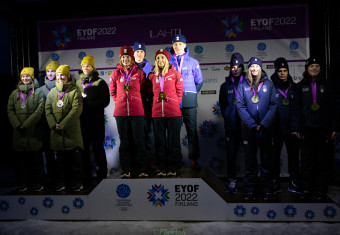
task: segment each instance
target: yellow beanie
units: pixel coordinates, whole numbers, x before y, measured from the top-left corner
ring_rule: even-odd
[[[69,78],[70,78],[70,69],[69,65],[61,65],[57,68],[56,73],[58,73],[56,74],[61,73],[65,75]]]
[[[57,61],[51,61],[46,67],[46,72],[48,69],[52,69],[56,71],[58,67],[59,66]]]
[[[84,64],[88,64],[90,65],[94,68],[95,68],[94,63],[94,57],[92,56],[85,56],[81,62],[81,68]]]
[[[30,67],[24,67],[21,72],[20,74],[20,78],[23,74],[28,74],[33,80],[34,78],[34,68]]]

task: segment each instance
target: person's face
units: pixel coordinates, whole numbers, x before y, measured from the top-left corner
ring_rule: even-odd
[[[284,81],[286,81],[288,77],[288,73],[289,74],[287,69],[285,68],[281,68],[279,69],[278,69],[277,73],[279,78]]]
[[[164,67],[168,61],[165,55],[161,54],[158,54],[156,57],[156,62],[158,66],[158,67],[163,68],[164,68]]]
[[[173,48],[175,52],[176,55],[181,55],[185,53],[184,49],[186,48],[186,43],[180,42],[176,42],[174,43],[173,44]]]
[[[61,73],[57,73],[57,82],[59,83],[63,83],[63,84],[67,83],[69,79],[65,74]]]
[[[237,65],[236,65],[231,68],[232,76],[235,77],[240,77],[242,72],[242,67]]]
[[[23,74],[21,77],[21,81],[26,85],[31,84],[33,80],[32,80],[31,76],[27,74]]]
[[[135,62],[137,63],[141,63],[143,60],[145,56],[145,52],[142,50],[136,50],[134,53]]]
[[[121,61],[124,67],[128,67],[127,68],[131,66],[132,64],[132,58],[128,55],[125,55],[121,56]]]
[[[259,75],[259,74],[261,71],[261,67],[257,64],[252,64],[249,69],[250,70],[252,75],[255,76]]]
[[[46,73],[47,77],[47,79],[51,81],[55,79],[56,75],[56,71],[53,69],[48,69]]]
[[[87,64],[83,64],[82,66],[82,70],[84,74],[91,74],[93,70],[93,67],[91,65]]]
[[[321,68],[319,64],[311,64],[310,66],[309,64],[308,70],[308,74],[313,77],[318,76],[320,73],[321,72]]]

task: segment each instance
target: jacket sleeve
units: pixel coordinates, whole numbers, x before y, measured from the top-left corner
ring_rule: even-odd
[[[250,115],[247,110],[246,103],[245,98],[246,100],[246,96],[244,93],[244,84],[242,83],[240,84],[239,85],[237,91],[237,109],[240,117],[243,121],[250,129],[257,126],[256,122],[255,121]]]
[[[277,109],[277,105],[276,94],[275,89],[272,82],[271,83],[271,87],[269,100],[268,109],[265,115],[260,124],[267,128],[273,123],[276,113]]]
[[[176,75],[176,92],[178,99],[178,103],[180,104],[182,100],[183,92],[183,79],[181,74],[177,71],[175,71]]]
[[[77,89],[74,93],[72,103],[72,107],[68,114],[65,117],[60,123],[61,129],[65,129],[67,128],[74,123],[74,120],[78,119],[80,116],[82,112],[83,108],[83,103],[81,95],[79,91]]]
[[[15,105],[14,98],[12,97],[16,96],[16,94],[15,92],[11,92],[13,93],[9,96],[7,108],[7,112],[9,120],[13,128],[17,128],[21,124],[19,119],[16,114],[15,109]]]
[[[53,99],[53,91],[51,91],[47,96],[45,106],[45,113],[47,122],[50,128],[50,129],[54,129],[57,123],[57,122],[53,113],[52,103]]]
[[[36,110],[26,119],[25,120],[22,125],[26,127],[29,127],[35,124],[40,120],[42,115],[44,111],[45,103],[44,94],[41,89],[36,95],[38,100],[38,106]]]
[[[195,61],[194,66],[195,66],[194,71],[194,79],[197,92],[198,94],[201,89],[203,85],[203,78],[199,63],[198,61]]]
[[[117,91],[117,83],[114,75],[115,73],[114,71],[110,76],[110,93],[114,101],[116,101]]]
[[[227,103],[225,88],[225,83],[224,83],[220,86],[219,97],[219,104],[222,116],[224,117],[224,115],[226,108],[226,101]]]

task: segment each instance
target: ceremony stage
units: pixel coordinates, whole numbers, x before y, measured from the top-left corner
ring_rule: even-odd
[[[340,222],[339,206],[328,197],[322,200],[312,199],[300,199],[299,195],[287,191],[288,184],[281,184],[282,192],[277,194],[272,201],[264,201],[261,194],[257,195],[257,200],[251,201],[245,201],[241,191],[234,195],[227,194],[224,184],[221,180],[211,173],[209,169],[205,168],[198,172],[187,168],[181,168],[176,178],[161,178],[151,174],[149,178],[142,178],[120,179],[118,174],[112,175],[93,188],[85,189],[78,193],[68,192],[57,193],[51,190],[46,189],[40,192],[32,192],[28,191],[20,194],[15,191],[11,191],[0,195],[0,220],[22,220],[31,219],[54,220],[111,220],[134,221],[266,221],[270,222],[275,221],[309,221]]]

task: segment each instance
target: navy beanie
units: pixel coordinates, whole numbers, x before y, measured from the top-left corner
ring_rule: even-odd
[[[232,55],[230,61],[230,65],[231,69],[232,67],[238,65],[236,66],[242,65],[244,64],[244,60],[241,54],[239,53],[235,53],[233,54]]]
[[[145,44],[143,43],[135,42],[133,46],[133,51],[139,50],[143,50],[146,54],[146,51]]]
[[[311,57],[307,59],[305,65],[305,70],[307,71],[309,66],[312,64],[319,64],[321,67],[321,60],[319,58],[313,57]]]
[[[176,34],[173,38],[172,43],[179,42],[186,43],[186,37],[184,35]]]
[[[280,58],[277,58],[274,62],[275,71],[277,72],[280,68],[286,68],[289,72],[289,68],[288,63],[286,59],[282,57],[278,57]]]
[[[253,57],[252,56],[248,62],[248,69],[252,64],[256,64],[259,65],[262,69],[262,62],[259,58]]]

